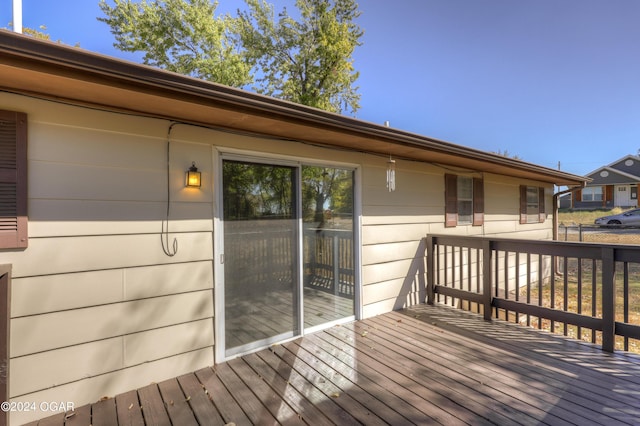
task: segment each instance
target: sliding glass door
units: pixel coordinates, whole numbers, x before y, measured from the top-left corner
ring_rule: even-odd
[[[355,305],[354,232],[353,207],[353,171],[330,167],[302,166],[302,187],[304,267],[304,328],[311,328],[354,315]]]
[[[354,171],[348,169],[312,166],[293,166],[225,159],[222,164],[222,188],[224,256],[224,334],[225,358],[303,334],[304,330],[355,317],[355,275],[353,201]]]
[[[225,309],[225,347],[227,356],[242,352],[300,334],[299,323],[298,257],[297,176],[297,168],[235,161],[223,161],[224,255]]]

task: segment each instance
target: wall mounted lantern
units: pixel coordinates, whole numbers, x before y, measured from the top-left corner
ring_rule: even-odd
[[[185,186],[188,187],[197,187],[197,188],[201,187],[201,172],[199,172],[197,167],[195,166],[195,162],[192,162],[192,166],[186,171],[186,177]]]

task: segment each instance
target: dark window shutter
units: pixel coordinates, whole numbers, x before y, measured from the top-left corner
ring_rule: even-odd
[[[484,219],[484,190],[483,179],[477,178],[473,178],[473,226],[478,226],[483,225]]]
[[[527,187],[524,185],[520,185],[520,224],[526,224],[527,222]]]
[[[545,197],[545,190],[543,187],[539,187],[538,190],[539,216],[539,222],[542,223],[546,220]]]
[[[452,174],[445,174],[445,227],[455,227],[457,224],[457,176]]]
[[[27,225],[27,114],[0,110],[0,248],[23,248],[28,246]]]

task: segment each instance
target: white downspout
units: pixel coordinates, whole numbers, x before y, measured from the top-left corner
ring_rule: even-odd
[[[23,30],[22,23],[22,0],[13,0],[13,30],[14,32],[22,34]]]

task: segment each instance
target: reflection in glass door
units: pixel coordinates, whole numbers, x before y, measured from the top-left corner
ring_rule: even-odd
[[[224,270],[225,320],[225,353],[229,356],[263,346],[300,334],[298,268],[298,249],[297,184],[297,168],[291,167],[224,160],[223,166]]]
[[[224,273],[224,356],[229,357],[300,335],[306,330],[322,327],[355,317],[354,190],[354,171],[335,167],[277,165],[224,158],[222,165],[222,192]]]
[[[355,310],[354,226],[354,194],[353,190],[354,174],[352,170],[327,167],[302,166],[301,172],[302,177],[303,247],[304,270],[303,277],[304,282],[303,313],[305,328],[314,327],[354,316]]]

